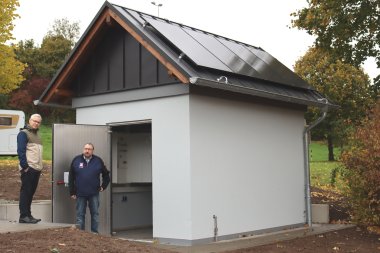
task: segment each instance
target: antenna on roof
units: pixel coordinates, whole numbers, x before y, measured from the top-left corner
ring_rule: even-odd
[[[153,1],[152,3],[151,1],[151,4],[157,6],[158,14],[157,16],[159,17],[159,10],[161,6],[162,8],[163,4],[159,3],[157,3]]]

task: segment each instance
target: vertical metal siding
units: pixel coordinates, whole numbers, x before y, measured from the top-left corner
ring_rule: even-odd
[[[141,74],[141,86],[150,86],[156,84],[157,84],[157,61],[155,57],[148,51],[143,47],[141,45],[141,56],[140,54],[141,60],[141,70],[140,68]]]
[[[123,70],[124,63],[123,48],[124,48],[123,31],[119,30],[114,31],[116,32],[110,34],[109,38],[109,43],[108,47],[109,53],[108,55],[109,59],[109,90],[119,90],[123,89],[124,84],[123,75],[124,75]]]
[[[140,70],[139,71],[140,62],[139,49],[140,45],[139,44],[129,33],[125,33],[124,37],[125,59],[124,71],[125,79],[125,88],[128,89],[135,88],[139,87],[140,81],[140,74],[139,76]]]

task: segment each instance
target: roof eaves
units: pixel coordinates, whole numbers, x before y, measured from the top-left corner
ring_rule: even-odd
[[[190,82],[191,84],[230,91],[245,94],[276,100],[292,103],[319,107],[321,108],[326,106],[325,98],[320,94],[316,91],[312,91],[308,90],[308,92],[312,92],[316,99],[309,99],[299,98],[283,94],[278,94],[268,91],[260,90],[250,87],[246,87],[228,82],[227,79],[217,80],[218,81],[197,77],[191,77]],[[328,106],[333,108],[337,108],[338,106],[328,101]]]

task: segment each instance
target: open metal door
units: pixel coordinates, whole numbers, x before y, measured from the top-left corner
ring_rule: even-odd
[[[110,135],[107,126],[84,125],[66,124],[53,124],[53,129],[52,133],[53,139],[53,148],[52,175],[53,179],[52,190],[52,222],[61,223],[76,224],[75,201],[70,198],[68,185],[64,185],[64,172],[69,172],[72,159],[77,155],[82,153],[82,150],[85,143],[93,143],[95,148],[94,153],[103,159],[108,170],[110,170]],[[99,222],[99,234],[111,235],[111,222],[110,213],[111,205],[111,183],[105,192],[100,193]],[[90,230],[90,214],[87,208],[86,217],[86,230]]]

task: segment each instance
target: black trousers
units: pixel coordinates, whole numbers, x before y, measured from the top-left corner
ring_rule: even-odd
[[[21,172],[21,185],[19,203],[20,214],[20,218],[23,218],[27,216],[31,216],[31,205],[33,198],[35,192],[37,188],[41,172],[29,167],[29,168],[27,172]]]

